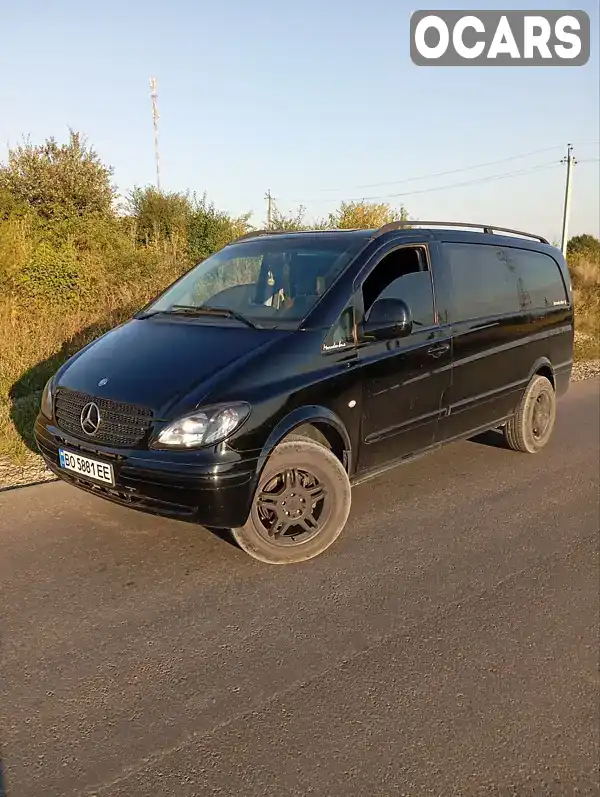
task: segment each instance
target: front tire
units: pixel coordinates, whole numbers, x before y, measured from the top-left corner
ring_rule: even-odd
[[[536,453],[546,446],[549,441],[553,431],[556,415],[556,396],[554,388],[546,376],[536,375],[529,384],[520,402],[515,415],[506,424],[504,428],[504,434],[507,444],[514,450],[525,453]]]
[[[282,442],[270,456],[259,480],[248,519],[244,526],[231,530],[235,541],[251,557],[268,564],[290,564],[309,560],[319,555],[332,545],[341,533],[347,521],[351,505],[351,488],[347,473],[337,457],[326,447],[312,440],[295,438]]]

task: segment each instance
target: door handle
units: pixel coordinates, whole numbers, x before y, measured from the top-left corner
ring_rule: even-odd
[[[432,357],[437,358],[441,357],[442,355],[450,350],[450,343],[439,343],[434,345],[427,349],[427,354]]]

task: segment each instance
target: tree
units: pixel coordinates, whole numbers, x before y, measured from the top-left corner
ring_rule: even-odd
[[[31,212],[28,206],[23,201],[18,199],[12,192],[5,188],[0,188],[0,222],[8,220],[12,218],[22,218],[26,216]]]
[[[341,202],[340,208],[329,216],[329,226],[338,229],[350,229],[359,228],[363,229],[378,228],[388,223],[396,221],[405,221],[409,218],[407,212],[403,206],[396,210],[387,203],[375,203],[364,201]]]
[[[213,203],[209,202],[204,194],[200,200],[194,194],[161,192],[152,186],[142,188],[137,188],[129,194],[127,208],[135,229],[135,239],[139,246],[168,242],[171,246],[171,251],[185,251],[193,263],[199,262],[249,230],[250,213],[234,218],[225,212],[217,210]]]
[[[249,231],[250,227],[249,223],[250,213],[237,217],[232,217],[225,212],[219,210],[203,196],[201,200],[193,199],[191,212],[188,223],[188,254],[193,263],[199,262],[214,253],[233,240]]]
[[[408,220],[408,214],[403,207],[396,209],[385,203],[380,204],[363,201],[341,202],[340,207],[324,219],[319,219],[309,222],[305,220],[305,206],[300,206],[296,211],[285,214],[274,204],[272,205],[270,230],[276,231],[285,230],[294,231],[311,230],[368,228],[377,228],[393,221],[404,221]]]
[[[191,202],[188,195],[180,193],[164,193],[151,186],[143,188],[137,187],[128,195],[127,209],[135,221],[136,239],[138,243],[147,245],[163,240],[187,242],[188,225],[193,212]]]
[[[271,211],[271,221],[267,226],[270,231],[280,231],[284,230],[295,231],[300,231],[308,229],[312,226],[308,225],[304,222],[305,211],[304,206],[300,206],[297,211],[288,214],[282,213],[273,201]]]
[[[567,242],[567,255],[582,255],[594,260],[600,259],[600,240],[594,236],[589,234],[582,234],[573,237]]]
[[[113,214],[114,188],[111,183],[112,169],[102,163],[93,148],[89,147],[79,133],[70,130],[69,143],[60,145],[54,138],[50,138],[40,145],[32,145],[29,141],[9,150],[8,163],[0,165],[0,191],[10,192],[17,203],[25,204],[45,219],[80,217],[93,214],[108,216]]]

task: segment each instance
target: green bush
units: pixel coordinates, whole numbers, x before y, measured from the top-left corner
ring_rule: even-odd
[[[80,266],[75,248],[68,242],[57,248],[42,240],[34,250],[32,258],[15,276],[13,281],[15,294],[26,299],[42,299],[52,305],[59,306],[68,303],[85,300],[90,297],[91,287],[88,277]]]

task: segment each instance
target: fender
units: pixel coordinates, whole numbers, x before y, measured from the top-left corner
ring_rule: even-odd
[[[345,425],[339,417],[328,408],[316,405],[307,405],[295,409],[281,420],[272,431],[264,445],[258,460],[255,475],[258,480],[269,456],[282,439],[295,429],[307,423],[317,423],[326,424],[339,433],[343,440],[346,460],[345,466],[348,473],[351,473],[352,461],[351,441]]]

